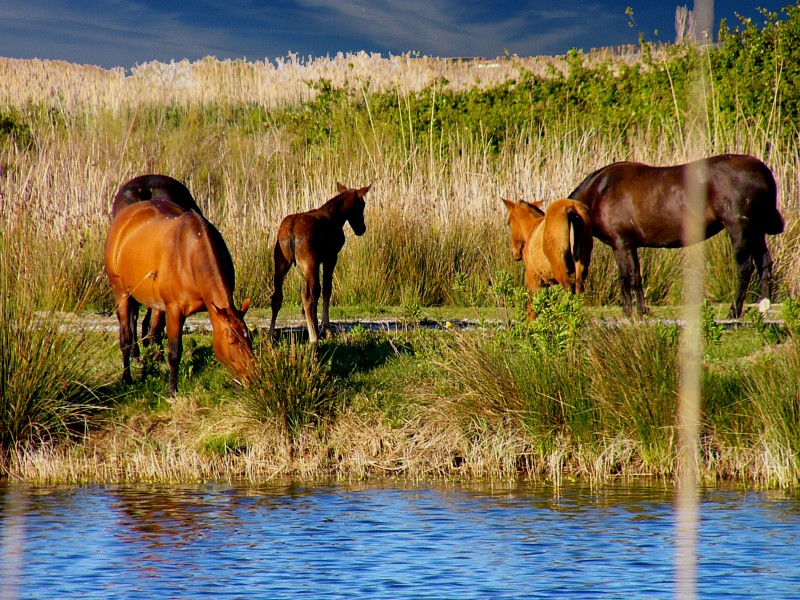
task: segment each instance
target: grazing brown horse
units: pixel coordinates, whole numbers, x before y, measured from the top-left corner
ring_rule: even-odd
[[[274,291],[271,302],[272,312],[270,335],[274,335],[276,318],[283,301],[282,287],[286,275],[293,264],[297,264],[303,271],[305,280],[302,290],[302,299],[310,342],[317,342],[320,332],[317,317],[317,306],[321,290],[323,299],[322,320],[322,331],[324,335],[330,335],[329,307],[332,290],[332,279],[339,253],[345,242],[344,225],[347,221],[356,235],[361,236],[367,231],[364,221],[365,196],[371,185],[354,190],[337,183],[339,193],[320,207],[306,212],[292,214],[284,218],[279,226],[277,240],[274,250],[275,271],[274,276]],[[322,285],[320,290],[319,273],[322,266]]]
[[[639,315],[647,312],[637,251],[639,247],[672,248],[684,246],[683,226],[687,211],[688,177],[699,174],[706,199],[704,218],[705,240],[726,228],[731,240],[739,273],[738,288],[729,314],[733,319],[741,316],[744,300],[754,267],[760,276],[762,298],[770,298],[772,289],[772,259],[766,244],[765,234],[780,234],[784,229],[784,222],[778,210],[776,184],[772,173],[762,161],[747,155],[725,154],[678,166],[657,167],[631,162],[613,163],[590,174],[569,196],[586,204],[591,210],[594,236],[613,248],[619,270],[624,313],[630,317],[632,310],[631,291],[635,292]]]
[[[558,283],[565,289],[574,293],[583,293],[591,256],[593,244],[590,215],[587,207],[582,203],[562,198],[552,202],[543,211],[540,203],[516,202],[502,199],[508,210],[508,221],[511,231],[511,252],[514,260],[524,260],[526,285],[532,295],[542,287]]]
[[[131,204],[142,201],[157,199],[168,200],[176,204],[186,211],[195,210],[202,215],[202,211],[185,185],[179,181],[169,176],[158,174],[149,174],[133,178],[120,186],[112,202],[111,215],[112,221],[119,212]],[[160,349],[165,327],[165,320],[163,312],[157,311],[153,314],[153,310],[148,308],[142,321],[142,342],[145,347],[152,343]],[[139,348],[136,341],[137,331],[138,309],[129,313],[133,335],[133,344],[132,357],[139,357]]]
[[[119,212],[110,227],[105,252],[105,269],[114,292],[119,326],[119,338],[123,359],[123,382],[131,383],[130,362],[133,338],[129,313],[137,310],[140,304],[165,313],[169,351],[168,355],[170,369],[169,392],[176,393],[178,368],[182,352],[182,330],[186,317],[197,312],[208,311],[213,330],[213,348],[217,358],[236,376],[246,380],[254,364],[249,331],[243,319],[249,305],[249,299],[243,302],[241,310],[235,308],[232,297],[235,281],[234,265],[224,240],[214,226],[194,210],[186,211],[176,204],[166,200],[152,200],[133,203]]]

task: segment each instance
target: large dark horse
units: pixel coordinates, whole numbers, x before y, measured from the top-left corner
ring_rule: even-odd
[[[322,320],[322,330],[325,335],[330,335],[329,307],[332,290],[332,279],[339,253],[345,242],[344,225],[347,221],[356,235],[361,236],[367,231],[364,221],[365,196],[371,186],[351,190],[341,184],[337,184],[339,193],[320,207],[309,211],[288,215],[281,221],[274,250],[275,271],[274,276],[274,291],[271,302],[272,312],[270,335],[274,335],[276,318],[283,301],[283,282],[292,265],[297,264],[303,271],[305,280],[302,290],[302,299],[310,342],[317,342],[320,330],[317,318],[317,307],[321,290],[323,301]],[[320,290],[319,272],[322,265],[322,285]]]
[[[249,331],[243,319],[250,300],[243,301],[241,310],[235,308],[232,297],[235,283],[234,265],[224,240],[215,227],[196,211],[182,208],[166,199],[135,202],[119,212],[112,222],[108,235],[105,253],[105,268],[114,293],[119,326],[119,340],[123,358],[123,382],[131,383],[130,360],[133,343],[130,315],[141,304],[165,314],[169,345],[170,393],[176,393],[178,368],[182,352],[182,331],[186,317],[200,311],[208,311],[213,331],[213,349],[218,359],[236,376],[247,379],[252,370],[254,362]]]
[[[158,199],[171,201],[186,211],[194,210],[203,215],[202,211],[185,185],[181,182],[169,176],[158,174],[148,174],[133,178],[120,186],[112,202],[111,211],[112,221],[119,212],[128,206],[137,202]],[[160,349],[165,327],[165,319],[163,313],[148,308],[142,321],[142,342],[145,347],[151,343]],[[136,342],[138,311],[131,311],[129,316],[133,333],[133,347],[132,354],[134,358],[139,357],[139,348]]]
[[[592,173],[570,194],[570,198],[584,202],[591,210],[594,236],[613,248],[619,270],[624,313],[630,316],[632,312],[631,290],[635,292],[639,314],[647,313],[637,249],[641,247],[672,248],[684,246],[683,226],[687,211],[688,177],[699,176],[706,199],[704,216],[705,240],[726,228],[731,239],[739,274],[738,288],[730,312],[732,319],[741,317],[745,296],[754,268],[760,273],[762,298],[771,298],[772,284],[772,259],[766,244],[765,234],[780,234],[784,229],[784,222],[778,210],[776,184],[772,173],[762,161],[747,155],[726,154],[683,165],[658,167],[631,162],[613,163]]]

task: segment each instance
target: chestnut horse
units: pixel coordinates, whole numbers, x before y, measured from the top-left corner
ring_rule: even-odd
[[[582,203],[566,199],[560,199],[552,202],[542,211],[541,203],[515,202],[502,199],[508,210],[508,221],[511,231],[511,252],[514,260],[524,260],[526,285],[532,295],[542,287],[558,283],[565,289],[574,293],[583,293],[593,246],[589,209]]]
[[[763,298],[772,298],[772,259],[766,244],[765,234],[775,235],[784,231],[784,222],[778,210],[776,184],[770,169],[757,158],[747,155],[725,154],[678,166],[657,167],[631,162],[613,163],[590,174],[569,196],[586,204],[591,210],[594,236],[613,248],[618,266],[624,313],[632,315],[632,289],[635,294],[639,315],[647,312],[637,251],[639,247],[672,248],[684,246],[683,229],[687,209],[688,179],[691,173],[700,174],[706,201],[704,217],[705,240],[726,228],[731,240],[739,275],[738,289],[729,313],[732,319],[740,317],[749,283],[755,266],[761,280],[761,294]]]
[[[120,211],[131,204],[142,201],[157,199],[168,200],[176,204],[185,210],[195,210],[202,215],[202,211],[185,185],[179,181],[169,176],[157,174],[149,174],[133,178],[120,186],[112,202],[111,211],[112,221]],[[152,309],[148,308],[142,321],[142,342],[145,347],[152,342],[160,349],[164,333],[165,323],[164,313],[156,310],[154,316]],[[133,344],[132,357],[139,357],[139,348],[136,341],[137,331],[138,309],[129,313],[133,335]]]
[[[317,306],[321,290],[323,300],[321,331],[326,335],[330,335],[329,307],[332,290],[332,279],[339,252],[345,243],[344,224],[348,221],[355,235],[362,236],[367,229],[364,220],[365,196],[371,185],[354,190],[337,183],[339,193],[319,208],[286,216],[280,224],[274,251],[275,272],[274,277],[274,292],[271,300],[272,312],[270,335],[274,335],[276,318],[283,301],[283,282],[292,265],[297,264],[303,271],[305,280],[302,290],[302,299],[309,337],[312,343],[318,341],[320,329],[317,319]],[[319,279],[320,265],[322,269],[322,282],[321,289]]]
[[[213,330],[213,348],[217,357],[235,376],[246,379],[254,363],[249,331],[243,319],[249,305],[249,299],[243,302],[241,310],[235,308],[232,297],[235,281],[234,265],[224,240],[215,227],[196,211],[183,208],[167,200],[148,200],[134,203],[120,211],[112,222],[108,235],[105,254],[105,269],[114,292],[119,328],[119,341],[123,359],[123,382],[131,383],[130,358],[133,345],[130,312],[137,311],[140,304],[165,313],[169,351],[168,355],[170,371],[169,392],[176,393],[178,368],[182,352],[182,330],[186,317],[197,312],[208,311]]]

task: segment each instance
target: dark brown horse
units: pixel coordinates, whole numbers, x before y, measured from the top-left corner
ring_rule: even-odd
[[[202,211],[185,185],[179,181],[169,176],[158,174],[149,174],[133,178],[120,186],[112,202],[111,211],[112,221],[119,212],[131,204],[142,201],[158,199],[171,201],[185,210],[195,210],[202,215]],[[165,319],[163,313],[148,308],[142,321],[142,342],[145,347],[152,343],[160,350],[165,328]],[[136,341],[137,331],[138,310],[130,312],[131,326],[133,333],[133,344],[132,357],[139,357],[139,348]]]
[[[633,162],[613,163],[590,174],[569,196],[588,205],[591,211],[594,236],[614,249],[622,291],[623,309],[629,317],[632,312],[631,290],[635,292],[639,314],[647,313],[637,249],[641,247],[672,248],[684,246],[683,224],[687,211],[688,177],[699,175],[707,206],[703,215],[706,239],[726,228],[731,239],[739,274],[738,288],[730,312],[732,318],[741,317],[745,296],[754,268],[760,276],[762,298],[770,298],[772,289],[772,259],[766,244],[765,234],[775,235],[783,231],[784,223],[777,207],[776,183],[770,170],[761,160],[747,155],[726,154],[687,164],[665,167],[655,167]]]
[[[235,376],[246,379],[251,371],[254,362],[249,331],[243,319],[250,300],[243,301],[241,311],[235,308],[232,297],[235,281],[234,265],[224,240],[214,226],[194,210],[185,211],[178,205],[166,200],[151,200],[134,203],[120,211],[112,222],[108,235],[105,254],[105,269],[114,292],[119,326],[119,338],[123,359],[123,382],[131,383],[130,360],[133,343],[130,315],[141,304],[165,314],[169,351],[168,355],[170,369],[169,392],[176,393],[178,368],[182,352],[182,330],[186,317],[197,312],[208,311],[213,330],[213,348],[217,357]]]
[[[323,299],[322,320],[322,333],[330,335],[329,307],[332,290],[332,279],[339,253],[345,242],[344,225],[347,221],[356,235],[361,236],[367,230],[364,221],[365,196],[371,186],[351,190],[340,184],[336,184],[340,193],[320,207],[306,212],[289,215],[282,220],[278,230],[278,236],[274,251],[275,271],[270,334],[274,335],[276,318],[283,301],[282,287],[286,275],[293,264],[297,264],[303,271],[305,280],[302,290],[302,299],[310,342],[318,341],[320,329],[317,318],[317,306],[321,291]],[[321,289],[319,279],[320,265],[322,269],[322,282]]]

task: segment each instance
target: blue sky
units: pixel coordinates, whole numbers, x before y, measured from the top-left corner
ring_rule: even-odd
[[[521,56],[565,54],[570,48],[588,49],[636,42],[640,31],[648,41],[675,41],[675,8],[681,4],[693,9],[694,1],[674,2],[659,0],[533,0],[510,2],[498,0],[229,0],[222,2],[207,0],[100,0],[0,0],[0,57],[57,59],[76,63],[129,68],[148,61],[197,60],[210,55],[220,59],[274,60],[291,52],[313,57],[363,51],[397,55],[414,50],[430,56],[500,56],[507,50]],[[757,7],[775,11],[798,0],[715,0],[715,22],[724,17],[731,26],[738,25],[734,11],[762,23]],[[631,27],[626,7],[632,7],[635,26]]]

